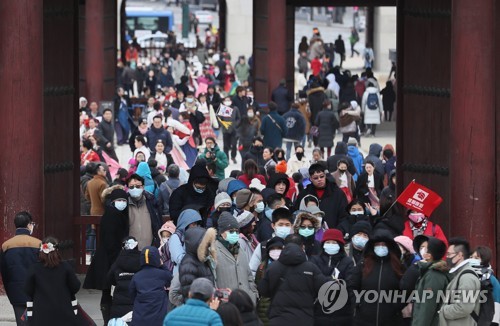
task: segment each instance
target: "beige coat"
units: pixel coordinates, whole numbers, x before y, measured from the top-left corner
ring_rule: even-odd
[[[451,301],[443,304],[439,312],[439,326],[475,326],[476,324],[470,314],[474,311],[479,314],[480,306],[479,301],[468,303],[464,303],[452,300]],[[474,270],[467,263],[452,274],[453,278],[448,285],[446,291],[463,290],[467,290],[480,291],[480,285],[479,278],[474,274],[467,273],[460,277],[460,274],[467,270]],[[461,282],[458,284],[459,277]]]

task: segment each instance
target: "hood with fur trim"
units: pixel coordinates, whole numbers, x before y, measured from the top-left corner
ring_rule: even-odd
[[[216,263],[216,259],[217,258],[216,253],[216,246],[215,244],[216,240],[217,232],[215,228],[208,228],[201,241],[198,247],[197,252],[197,256],[200,261],[203,262],[205,261],[207,256],[212,256],[212,257]]]
[[[104,204],[105,203],[106,197],[112,193],[114,189],[120,189],[125,190],[125,187],[122,185],[115,185],[110,187],[109,187],[103,190],[102,194],[101,195],[101,200]]]
[[[319,230],[321,226],[319,220],[313,215],[307,212],[299,212],[297,215],[293,225],[293,229],[295,233],[298,233],[299,228],[301,224],[304,219],[307,219],[311,221],[315,229],[315,231]]]

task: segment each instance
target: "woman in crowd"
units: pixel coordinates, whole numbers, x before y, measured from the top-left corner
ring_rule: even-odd
[[[371,161],[367,161],[365,164],[365,170],[359,177],[357,181],[356,187],[357,197],[362,201],[369,204],[373,207],[377,209],[380,207],[380,200],[379,202],[380,195],[383,189],[383,176],[379,172],[375,170],[375,164]]]
[[[301,236],[305,249],[304,249],[308,258],[321,253],[321,245],[315,238],[315,233],[321,228],[320,221],[316,217],[311,214],[307,212],[299,212],[296,217],[293,227],[294,233],[298,234]]]
[[[264,176],[260,174],[259,173],[258,167],[255,161],[251,159],[249,159],[245,161],[244,165],[243,174],[238,177],[238,180],[240,180],[245,183],[246,186],[248,187],[254,178],[258,179],[261,183],[261,184],[266,185],[266,181]]]
[[[197,110],[204,115],[205,119],[199,126],[200,130],[201,139],[204,140],[208,137],[217,138],[214,132],[214,128],[218,128],[218,122],[212,105],[207,102],[207,97],[205,93],[201,93],[198,97],[199,105]]]
[[[27,276],[24,289],[30,300],[27,304],[27,314],[30,325],[38,326],[53,325],[70,326],[78,324],[78,320],[74,311],[76,309],[75,295],[78,291],[80,287],[80,282],[69,264],[63,261],[58,249],[58,242],[55,238],[47,237],[42,242],[39,255],[39,261],[30,267]]]

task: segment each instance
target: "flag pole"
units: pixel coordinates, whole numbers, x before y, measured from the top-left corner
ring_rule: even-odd
[[[396,199],[386,211],[381,217],[383,218],[394,206],[398,201],[398,200],[404,192],[404,190]],[[415,179],[414,179],[409,183],[415,183]],[[406,190],[406,189],[408,186],[404,189]]]

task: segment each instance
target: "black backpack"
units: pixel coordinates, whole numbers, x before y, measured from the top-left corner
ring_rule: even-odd
[[[480,290],[486,292],[487,301],[480,304],[480,308],[479,315],[474,311],[470,314],[478,326],[490,326],[492,322],[494,316],[495,310],[495,303],[493,297],[493,287],[489,277],[479,277],[474,271],[470,270],[466,270],[460,274],[457,283],[457,290],[460,283],[460,277],[465,274],[472,274],[479,278],[480,284]],[[486,276],[489,272],[485,267],[483,270]]]

